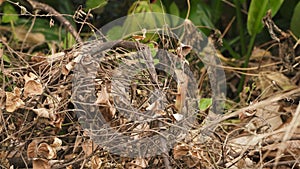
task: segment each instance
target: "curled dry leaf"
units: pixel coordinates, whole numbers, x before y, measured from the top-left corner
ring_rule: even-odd
[[[19,88],[15,87],[14,90],[14,92],[5,92],[6,94],[6,101],[5,106],[6,104],[6,110],[9,112],[13,112],[19,108],[25,105],[25,104],[20,98],[20,96],[21,92]]]
[[[64,75],[68,75],[70,71],[74,68],[75,64],[75,63],[76,62],[72,61],[62,67],[62,74]]]
[[[42,85],[38,80],[36,75],[30,72],[27,76],[27,74],[25,74],[24,79],[25,80],[24,93],[25,98],[27,98],[29,96],[34,95],[38,95],[42,94],[43,90],[43,86]]]
[[[62,141],[62,140],[56,137],[55,137],[53,142],[50,146],[56,150],[57,151],[59,151],[61,149]]]
[[[111,103],[109,101],[109,95],[105,86],[104,85],[101,89],[101,91],[97,93],[97,99],[95,103],[98,104],[107,104]]]
[[[47,159],[52,159],[56,158],[56,150],[52,147],[46,143],[41,143],[37,148],[37,155],[40,157]]]
[[[36,149],[37,149],[38,141],[37,140],[33,140],[28,146],[27,151],[27,157],[30,158],[28,159],[37,158],[37,154]]]
[[[24,78],[25,82],[25,83],[31,80],[35,80],[39,78],[33,73],[31,72],[27,73],[29,74],[25,74],[23,78]]]
[[[116,109],[115,109],[114,105],[112,105],[109,99],[109,93],[107,92],[107,88],[104,84],[101,89],[100,92],[97,93],[97,101],[96,99],[95,104],[97,104],[103,108],[99,111],[101,111],[103,116],[106,121],[110,121],[115,114],[116,113]]]
[[[38,95],[42,94],[43,90],[42,84],[39,82],[35,80],[31,80],[27,82],[26,81],[24,88],[24,95],[27,99],[28,96],[36,95]]]
[[[48,160],[39,158],[38,159],[34,159],[32,162],[33,166],[33,169],[50,169],[51,167]]]
[[[189,150],[189,149],[188,145],[183,144],[179,144],[175,146],[174,149],[173,153],[174,157],[174,159],[180,159],[184,156],[188,154]]]
[[[51,110],[44,108],[39,108],[37,109],[32,109],[38,116],[39,117],[47,118],[53,120],[55,120],[55,116],[52,110]]]

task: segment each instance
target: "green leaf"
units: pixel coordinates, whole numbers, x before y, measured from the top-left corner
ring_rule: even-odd
[[[11,63],[11,61],[9,57],[7,55],[3,54],[2,58],[4,59],[2,60],[8,63]]]
[[[170,14],[178,16],[180,15],[180,12],[175,2],[174,3],[173,1],[169,7]]]
[[[87,0],[86,3],[87,10],[88,9],[94,9],[104,7],[107,3],[108,0]]]
[[[150,49],[151,53],[151,54],[153,57],[156,56],[157,52],[157,49],[155,48],[155,44],[151,43],[149,43],[147,44]]]
[[[268,10],[271,9],[272,13],[272,18],[277,13],[284,0],[252,0],[250,6],[248,14],[247,26],[248,32],[250,35],[254,35],[262,31],[263,25],[262,20]]]
[[[195,1],[191,1],[191,6],[189,18],[196,26],[206,26],[212,28],[214,28],[214,24],[212,23],[213,17],[212,19],[211,11],[212,11],[208,5],[203,2],[199,1],[201,2]],[[201,30],[206,34],[210,33],[206,30]]]
[[[200,111],[204,111],[208,109],[212,104],[212,98],[201,98],[199,103],[199,107]]]
[[[290,28],[294,34],[298,37],[300,37],[300,28],[299,30],[300,26],[300,2],[299,2],[294,9],[294,12],[292,17],[291,22]]]
[[[108,31],[106,35],[107,39],[112,40],[117,40],[121,38],[122,38],[123,27],[121,26],[115,26],[113,27]]]
[[[2,23],[8,23],[17,21],[18,19],[19,18],[17,13],[13,6],[14,5],[12,5],[9,3],[5,3],[3,9],[3,13],[4,13],[2,17]]]

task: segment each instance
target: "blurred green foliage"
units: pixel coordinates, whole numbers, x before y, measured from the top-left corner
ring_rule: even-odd
[[[53,7],[72,23],[76,30],[80,30],[81,35],[85,41],[94,34],[94,28],[100,28],[110,22],[121,17],[134,13],[149,12],[160,12],[178,16],[184,19],[188,18],[203,32],[208,36],[217,30],[224,34],[223,39],[223,46],[219,49],[225,57],[237,59],[244,61],[244,67],[247,67],[254,46],[271,40],[269,33],[263,28],[262,19],[270,8],[271,9],[274,22],[284,31],[291,30],[298,38],[300,35],[300,0],[192,0],[188,1],[184,0],[86,0],[66,0],[62,1],[44,0],[39,0],[39,2],[45,3]],[[71,47],[75,42],[66,29],[53,17],[47,16],[47,12],[39,12],[40,16],[37,16],[34,21],[33,16],[34,12],[29,4],[24,0],[13,0],[3,2],[0,6],[0,36],[8,36],[2,31],[5,29],[11,29],[13,35],[13,28],[21,26],[28,30],[34,24],[31,31],[42,33],[46,39],[46,43],[55,41],[64,49]],[[122,34],[120,25],[112,27],[108,34],[111,39],[118,39]],[[78,9],[82,9],[82,18],[76,21],[74,15],[79,13]],[[27,15],[21,15],[23,6],[28,11]],[[166,20],[159,18],[155,18],[162,25]],[[124,25],[130,27],[133,23],[127,20]],[[82,25],[79,21],[83,21],[84,18],[89,24]],[[92,17],[83,18],[89,12],[91,12]],[[240,91],[243,84],[243,79],[240,85]],[[50,26],[50,21],[54,21],[54,24]],[[146,23],[152,26],[153,23]]]

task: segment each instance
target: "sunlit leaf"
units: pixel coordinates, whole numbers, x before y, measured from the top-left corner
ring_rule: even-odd
[[[87,0],[86,3],[87,10],[88,9],[92,9],[99,8],[103,7],[107,4],[108,0]]]
[[[199,107],[200,111],[204,111],[208,109],[212,104],[212,98],[201,98],[199,103]]]
[[[18,15],[16,11],[12,5],[8,3],[5,3],[3,9],[3,13],[4,13],[2,17],[2,21],[3,23],[7,23],[14,22],[18,20]]]
[[[174,3],[173,1],[169,7],[170,14],[174,15],[179,16],[180,12],[175,2]]]
[[[300,37],[300,28],[299,30],[300,26],[300,2],[299,2],[294,9],[294,12],[291,20],[291,24],[290,27],[292,31],[296,36]]]
[[[251,36],[252,35],[259,33],[262,30],[263,26],[262,20],[268,10],[271,9],[272,14],[272,18],[277,13],[284,0],[252,0],[250,6],[248,14],[247,26],[248,32]]]

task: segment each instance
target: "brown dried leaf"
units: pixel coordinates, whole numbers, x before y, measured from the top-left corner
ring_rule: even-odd
[[[94,144],[92,140],[87,140],[82,143],[82,148],[84,152],[86,157],[90,156],[96,148],[96,145]]]
[[[260,48],[254,47],[253,52],[252,50],[251,57],[249,58],[254,59],[268,56],[272,56],[271,52]]]
[[[174,159],[180,159],[184,156],[188,154],[189,150],[189,149],[188,145],[183,144],[179,144],[175,146],[174,149],[173,153],[174,157]]]
[[[97,93],[97,101],[96,99],[95,104],[99,104],[100,106],[100,111],[101,111],[103,116],[106,121],[111,121],[114,116],[116,112],[116,110],[115,108],[111,103],[109,99],[109,93],[107,92],[107,88],[104,84],[104,86],[102,86],[101,91]]]
[[[43,158],[50,159],[56,158],[56,150],[51,147],[51,146],[46,143],[42,143],[38,146],[37,151],[38,156]]]
[[[277,72],[268,72],[270,73],[266,73],[265,75],[271,82],[272,80],[272,83],[279,87],[281,87],[279,88],[285,91],[297,88],[297,86],[293,84],[292,83],[289,78],[284,75],[283,73]]]
[[[62,140],[56,137],[55,137],[53,142],[50,146],[56,150],[57,151],[59,151],[61,149],[62,141]]]
[[[70,160],[75,158],[79,155],[78,154],[72,153],[73,154],[68,154],[64,156],[65,161],[66,160]]]
[[[38,78],[34,73],[30,72],[27,74],[25,74],[23,78],[24,78],[25,82],[26,83],[31,80],[37,80]]]
[[[95,103],[98,104],[109,104],[109,95],[107,91],[106,86],[102,86],[101,91],[97,93],[97,99]]]
[[[68,75],[70,71],[74,68],[75,64],[75,63],[76,62],[72,61],[62,67],[62,74],[64,75]]]
[[[93,169],[100,169],[100,168],[102,164],[102,163],[101,159],[97,156],[93,156],[91,159],[92,166],[90,167]]]
[[[37,95],[41,95],[43,92],[43,87],[41,83],[36,80],[29,80],[29,81],[25,83],[24,90],[24,95],[26,99],[28,96]]]
[[[44,159],[43,159],[37,158],[39,159],[34,159],[32,162],[33,165],[33,169],[50,169],[51,167],[48,160]]]
[[[148,165],[148,161],[146,159],[142,158],[137,158],[133,160],[128,164],[127,168],[130,169],[142,169],[147,167]]]
[[[55,119],[55,115],[54,115],[53,111],[45,108],[39,108],[37,109],[32,109],[37,115],[39,117],[47,118],[53,120]]]
[[[37,150],[38,141],[37,140],[33,140],[28,146],[27,151],[27,157],[30,158],[37,158],[37,154],[36,150]]]
[[[60,114],[56,114],[55,116],[55,120],[50,123],[52,125],[57,128],[61,129],[63,127],[61,127],[64,120],[64,118],[65,116]]]
[[[181,70],[175,70],[175,72],[179,82],[178,82],[177,86],[177,90],[178,92],[176,96],[175,107],[178,111],[178,113],[181,113],[182,109],[183,108],[186,96],[186,93],[188,85],[188,80],[189,80],[186,74]]]
[[[184,161],[188,166],[190,168],[198,168],[196,166],[199,164],[200,160],[199,158],[196,158],[192,156],[188,156],[190,157],[186,157],[185,156]]]
[[[13,112],[19,108],[25,105],[25,104],[20,98],[21,91],[20,90],[18,87],[15,87],[14,90],[14,92],[6,92],[6,110],[9,112]]]

